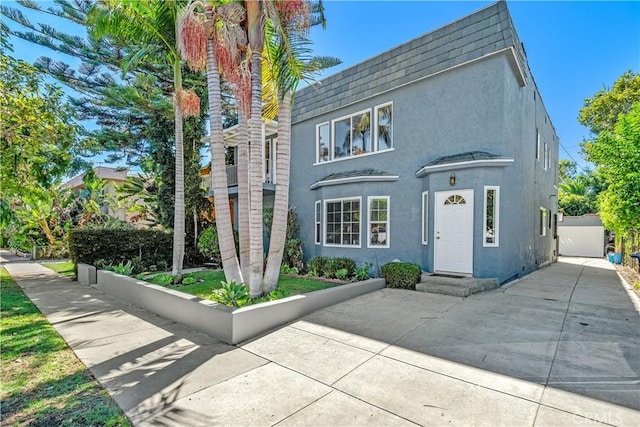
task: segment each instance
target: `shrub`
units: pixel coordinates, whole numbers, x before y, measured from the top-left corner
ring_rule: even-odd
[[[214,263],[221,265],[221,257],[217,229],[214,224],[203,231],[198,240],[197,246],[200,253],[204,256],[208,258]],[[238,240],[237,231],[233,231],[236,247],[236,252],[238,252]]]
[[[125,265],[123,261],[119,265],[115,265],[109,266],[108,270],[112,271],[118,274],[129,276],[132,274],[133,270],[132,262],[128,261]]]
[[[337,262],[337,258],[327,258],[326,262],[322,271],[322,276],[328,278],[335,278],[335,274],[336,272],[339,268]]]
[[[287,217],[287,224],[285,242],[283,253],[283,259],[282,263],[290,267],[295,267],[302,271],[303,265],[303,242],[298,237],[299,229],[299,225],[297,217],[297,210],[293,207],[289,207]],[[268,237],[270,237],[273,218],[273,208],[265,208],[263,217],[265,229]]]
[[[198,240],[197,246],[200,253],[209,258],[213,262],[219,264],[221,262],[218,238],[217,230],[215,226],[210,226],[203,231],[200,236]]]
[[[174,279],[173,280],[173,276],[169,274],[163,273],[164,274],[159,274],[150,279],[150,282],[161,286],[168,286],[172,284]]]
[[[415,285],[419,282],[421,273],[421,268],[419,265],[411,263],[395,262],[391,262],[382,266],[382,276],[386,281],[386,286],[392,288],[415,289]]]
[[[346,278],[354,277],[356,269],[356,265],[355,261],[351,259],[346,257],[336,258],[334,259],[336,271],[339,270],[346,269],[347,273]]]
[[[308,261],[308,270],[312,276],[320,276],[323,274],[328,258],[321,256],[317,256],[312,258]],[[311,274],[312,271],[316,274]]]
[[[344,268],[337,270],[335,273],[335,277],[340,280],[345,280],[349,277],[348,274],[348,270],[345,268]]]
[[[167,266],[171,264],[173,240],[172,234],[157,230],[147,229],[126,229],[128,230],[101,228],[77,228],[70,231],[69,249],[74,263],[84,263],[97,266],[110,264],[116,265],[127,260],[136,260],[136,270],[147,271],[151,265],[159,266],[163,264]]]
[[[191,276],[184,276],[182,280],[182,285],[190,285],[195,284],[197,280],[195,277]]]
[[[372,266],[373,265],[367,262],[362,266],[357,268],[356,271],[355,276],[356,280],[361,281],[367,280],[370,278],[369,273],[370,270]]]
[[[285,264],[282,264],[280,268],[280,273],[285,274],[299,275],[299,271],[297,267],[290,267]]]
[[[283,263],[293,268],[302,269],[303,265],[303,244],[302,240],[295,238],[286,240],[285,244],[283,256]]]

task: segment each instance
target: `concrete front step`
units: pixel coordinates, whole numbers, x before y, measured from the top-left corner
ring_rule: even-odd
[[[416,290],[424,292],[448,295],[462,297],[466,297],[472,294],[484,291],[495,289],[500,286],[499,281],[495,278],[480,278],[466,277],[456,278],[440,276],[435,276],[430,273],[423,272],[421,278],[421,282],[416,285]]]

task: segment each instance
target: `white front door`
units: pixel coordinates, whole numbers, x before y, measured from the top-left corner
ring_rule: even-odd
[[[445,272],[467,274],[473,274],[473,203],[474,189],[435,192],[435,205],[434,268],[435,272]]]

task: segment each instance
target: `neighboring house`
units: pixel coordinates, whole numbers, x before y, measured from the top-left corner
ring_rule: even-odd
[[[570,216],[564,215],[558,223],[559,247],[559,254],[566,256],[596,257],[600,258],[604,256],[606,243],[605,236],[605,229],[598,214],[588,214],[580,216]]]
[[[376,267],[395,259],[420,264],[424,271],[479,277],[494,277],[505,283],[556,260],[556,235],[558,138],[541,98],[505,3],[499,2],[349,68],[297,92],[293,111],[290,204],[297,208],[306,260],[314,256],[349,257],[359,263],[370,262]]]
[[[265,120],[262,125],[263,145],[263,159],[262,170],[263,192],[263,203],[265,208],[273,206],[273,202],[275,190],[275,167],[277,136],[277,122],[269,120]],[[224,130],[223,140],[227,150],[227,163],[226,170],[232,220],[234,227],[238,222],[238,198],[237,200],[238,189],[237,154],[238,136],[237,138],[238,124]],[[213,207],[214,195],[211,189],[211,177],[209,167],[206,167],[201,170],[202,185]],[[215,215],[211,215],[210,219],[213,219]]]
[[[106,185],[102,195],[115,195],[115,190],[116,186],[122,185],[128,176],[128,169],[124,168],[115,168],[99,166],[94,168],[95,175],[100,178],[106,181]],[[123,221],[130,221],[130,215],[127,213],[125,208],[120,208],[115,210],[105,205],[101,207],[102,212],[119,219]],[[84,189],[83,179],[86,173],[82,173],[61,184],[61,188],[72,188],[79,191]]]

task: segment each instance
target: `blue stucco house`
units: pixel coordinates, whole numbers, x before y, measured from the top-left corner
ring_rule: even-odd
[[[292,153],[290,203],[297,208],[306,260],[317,255],[350,257],[359,263],[370,262],[376,267],[395,259],[419,264],[425,271],[495,279],[506,283],[557,259],[557,238],[556,234],[558,139],[529,67],[526,52],[518,37],[505,2],[498,2],[302,89],[296,93],[292,124]]]

